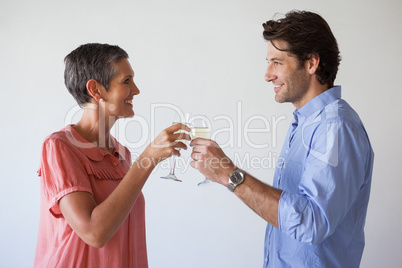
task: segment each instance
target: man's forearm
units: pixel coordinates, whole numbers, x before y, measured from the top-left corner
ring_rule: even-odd
[[[278,217],[278,211],[279,201],[283,190],[280,190],[263,183],[252,176],[248,174],[246,174],[244,182],[237,187],[234,192],[240,199],[256,213],[265,220],[277,228],[279,228]]]

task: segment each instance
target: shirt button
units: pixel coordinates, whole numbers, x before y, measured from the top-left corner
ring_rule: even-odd
[[[117,166],[119,164],[116,162],[114,162],[114,165]]]
[[[56,201],[56,199],[54,198],[52,198],[52,202],[55,203]]]

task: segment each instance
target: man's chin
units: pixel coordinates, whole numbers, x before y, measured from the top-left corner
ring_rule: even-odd
[[[275,101],[279,103],[283,103],[287,101],[286,100],[280,96],[279,95],[275,95]]]

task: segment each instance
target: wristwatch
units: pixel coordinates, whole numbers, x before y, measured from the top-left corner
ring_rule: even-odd
[[[240,170],[241,169],[237,169],[234,171],[229,176],[229,183],[227,187],[230,190],[228,191],[234,192],[235,188],[239,185],[244,181],[245,174],[244,171]]]

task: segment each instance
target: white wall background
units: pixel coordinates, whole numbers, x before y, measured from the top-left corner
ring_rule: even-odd
[[[118,137],[129,146],[134,155],[146,148],[135,143],[142,138],[148,139],[149,132],[142,130],[140,122],[151,122],[151,104],[170,103],[184,110],[210,117],[227,116],[233,119],[236,130],[233,144],[224,149],[233,158],[236,152],[244,158],[248,152],[251,158],[269,160],[279,153],[287,127],[291,119],[292,104],[275,104],[272,86],[264,81],[266,45],[262,37],[262,23],[272,18],[276,12],[284,13],[292,9],[303,9],[319,12],[329,23],[338,41],[343,59],[336,83],[343,85],[343,97],[357,110],[365,124],[376,154],[371,197],[366,226],[366,246],[361,267],[400,267],[402,262],[400,241],[402,241],[401,150],[402,121],[400,117],[402,44],[402,0],[351,1],[347,0],[329,1],[316,0],[302,1],[241,0],[199,1],[186,0],[110,1],[28,1],[0,0],[0,107],[1,111],[0,168],[0,267],[32,267],[39,217],[39,181],[36,175],[43,138],[78,118],[74,101],[63,84],[64,56],[81,44],[91,42],[118,44],[128,52],[136,75],[136,81],[142,92],[135,100],[136,119],[121,122]],[[150,267],[201,268],[236,267],[245,268],[262,266],[265,223],[224,188],[217,185],[200,189],[195,185],[203,178],[198,172],[182,167],[177,171],[184,183],[160,180],[159,176],[168,172],[167,168],[159,167],[152,175],[144,189],[147,205],[147,230]],[[257,149],[247,143],[245,137],[237,132],[253,116],[263,116],[270,123],[269,132],[249,134],[249,138],[256,144],[270,144],[267,148]],[[173,110],[159,108],[155,110],[155,133],[171,124]],[[271,166],[264,168],[257,165],[243,167],[263,181],[271,183],[274,170]],[[223,120],[216,120],[213,125],[214,131],[230,126]],[[215,138],[223,144],[231,137],[228,133],[221,133]],[[265,127],[262,121],[254,120],[250,126],[257,128]],[[188,153],[184,153],[183,160],[188,159]],[[278,118],[284,119],[275,124]]]

